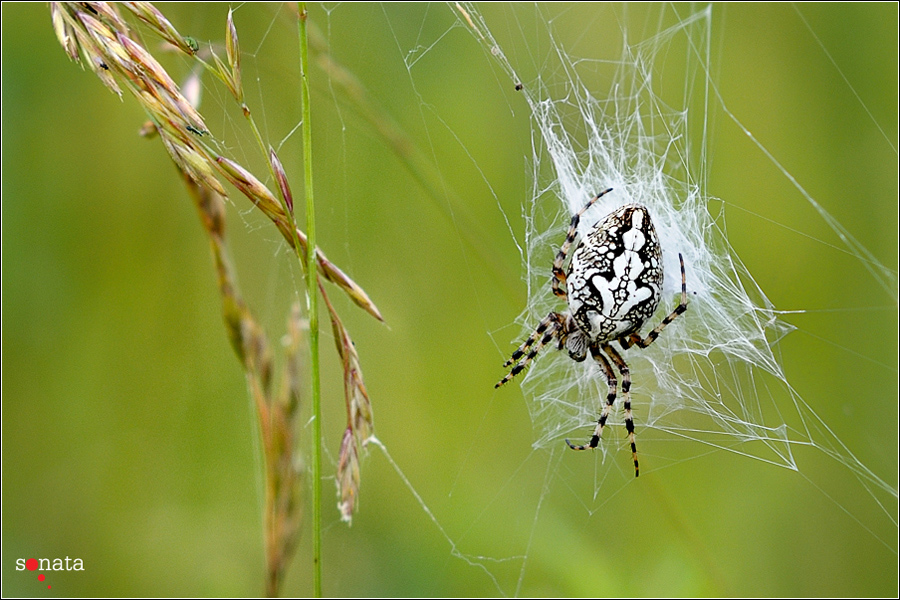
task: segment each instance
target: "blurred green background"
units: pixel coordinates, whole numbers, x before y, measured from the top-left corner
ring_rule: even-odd
[[[698,448],[694,458],[654,471],[652,459],[666,448],[641,437],[642,475],[636,482],[622,476],[628,456],[613,451],[610,461],[531,449],[534,435],[518,384],[492,390],[519,327],[511,326],[527,299],[516,240],[523,236],[522,207],[531,192],[531,122],[525,101],[445,5],[312,5],[311,21],[324,35],[332,56],[368,89],[368,104],[389,115],[440,178],[438,197],[426,191],[347,96],[320,68],[312,72],[318,233],[323,250],[369,292],[388,321],[383,327],[333,293],[358,349],[375,413],[376,432],[442,527],[437,528],[377,448],[363,463],[361,506],[351,529],[339,522],[330,480],[325,482],[324,593],[337,596],[590,595],[896,596],[897,592],[896,498],[880,510],[852,473],[817,450],[797,448],[798,473],[730,453]],[[15,596],[256,595],[263,593],[261,453],[242,372],[226,340],[208,246],[194,210],[160,143],[136,136],[144,117],[130,96],[119,102],[93,75],[70,63],[54,37],[46,5],[2,5],[2,317],[2,593]],[[897,120],[897,4],[800,5],[807,27],[793,7],[781,5],[714,5],[711,74],[729,108],[821,205],[896,276],[898,255]],[[720,110],[710,120],[709,195],[723,199],[730,242],[777,309],[810,311],[784,317],[799,328],[778,346],[789,382],[865,466],[896,490],[898,461],[896,282],[885,291],[774,166]],[[535,32],[552,19],[555,38],[575,57],[617,58],[621,26],[637,41],[672,24],[672,7],[485,5],[485,19],[514,64],[552,81],[532,59],[548,53]],[[295,195],[301,194],[299,115],[295,25],[284,7],[247,5],[235,12],[253,110],[293,176]],[[229,207],[231,245],[244,294],[275,340],[283,333],[289,304],[301,294],[298,273],[273,228],[236,195]],[[241,161],[259,171],[260,159],[222,89],[209,86],[203,106],[211,132]],[[327,475],[333,468],[344,422],[341,375],[329,331],[322,340]],[[222,42],[227,5],[164,5],[177,29],[200,40]],[[48,591],[32,572],[15,572],[16,558],[82,558],[84,572],[47,572]],[[285,583],[284,595],[311,593],[310,543],[306,533]],[[661,55],[656,69],[683,86],[682,57]],[[166,59],[177,80],[189,67],[174,57]]]

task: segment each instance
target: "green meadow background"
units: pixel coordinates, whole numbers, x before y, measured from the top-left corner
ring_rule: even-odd
[[[796,448],[799,473],[713,448],[697,448],[690,459],[654,469],[654,459],[667,451],[649,435],[639,439],[643,475],[629,480],[627,451],[613,449],[608,459],[531,449],[535,435],[518,384],[493,390],[520,329],[513,324],[527,300],[517,240],[523,237],[522,208],[532,191],[532,127],[526,103],[446,5],[312,5],[310,15],[336,60],[359,80],[370,108],[389,117],[440,184],[426,190],[365,114],[319,67],[311,73],[318,237],[325,253],[367,290],[386,318],[382,326],[333,293],[358,350],[374,410],[376,433],[432,514],[427,514],[380,450],[372,448],[363,463],[360,509],[350,529],[338,520],[331,478],[344,424],[341,373],[326,322],[322,342],[325,445],[324,592],[334,596],[897,596],[897,498],[880,509],[852,473],[817,449]],[[161,144],[136,135],[145,117],[127,94],[122,102],[66,56],[54,37],[46,4],[2,4],[2,584],[4,596],[251,596],[263,593],[261,452],[243,375],[225,337],[210,252],[194,210]],[[713,5],[712,75],[730,109],[822,206],[895,275],[898,265],[897,109],[897,4],[798,5],[810,28],[790,5]],[[898,484],[898,321],[896,280],[885,290],[846,248],[778,169],[720,110],[710,120],[707,193],[722,199],[730,242],[769,299],[786,313],[784,319],[798,328],[777,345],[789,382],[861,462],[895,490]],[[296,29],[285,5],[242,5],[236,12],[251,106],[291,174],[296,198],[302,196],[299,120]],[[554,81],[528,58],[548,54],[539,21],[552,19],[555,37],[575,57],[618,58],[621,27],[636,41],[673,24],[671,7],[484,5],[484,16],[511,59]],[[303,295],[300,277],[276,231],[237,194],[229,206],[230,241],[244,295],[275,341],[283,334],[290,303]],[[210,84],[203,105],[210,131],[241,161],[260,172],[261,161],[223,90]],[[227,5],[163,5],[178,30],[203,42],[222,42]],[[308,523],[283,589],[285,596],[312,593]],[[16,572],[17,558],[82,558],[84,572]],[[662,81],[684,86],[683,57],[672,52],[657,63]],[[177,80],[188,71],[185,61],[165,58]],[[303,430],[301,452],[309,455],[309,433]]]

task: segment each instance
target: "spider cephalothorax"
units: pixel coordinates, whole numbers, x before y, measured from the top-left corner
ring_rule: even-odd
[[[658,238],[647,208],[638,204],[624,205],[598,222],[578,244],[565,272],[563,266],[576,236],[581,215],[597,200],[612,189],[607,189],[594,197],[573,217],[565,240],[554,262],[551,284],[554,294],[566,299],[569,308],[561,313],[551,312],[503,366],[513,368],[495,387],[500,387],[522,371],[545,345],[556,339],[559,350],[565,348],[573,361],[583,361],[589,352],[603,370],[608,384],[607,400],[588,445],[574,445],[566,441],[570,448],[577,450],[596,448],[610,411],[615,402],[618,382],[610,360],[622,376],[622,390],[626,429],[629,435],[636,477],[639,472],[630,399],[630,370],[621,355],[609,344],[615,340],[625,351],[633,345],[645,348],[655,341],[662,330],[687,308],[686,282],[683,259],[679,253],[682,283],[681,303],[645,338],[640,337],[639,331],[659,306],[663,281],[662,254]]]

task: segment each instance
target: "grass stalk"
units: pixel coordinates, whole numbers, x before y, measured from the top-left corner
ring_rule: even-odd
[[[322,596],[321,557],[321,457],[322,453],[320,380],[319,363],[317,289],[318,289],[312,165],[311,109],[310,103],[307,19],[308,15],[305,1],[298,4],[298,17],[300,57],[304,177],[306,206],[307,264],[306,270],[309,328],[312,416],[312,456],[311,467],[312,489],[312,517],[314,596],[318,598]]]
[[[182,175],[210,239],[218,277],[226,331],[243,368],[259,420],[265,458],[266,492],[264,524],[266,564],[266,595],[276,597],[296,545],[301,521],[301,468],[296,453],[296,425],[299,417],[302,371],[298,350],[303,334],[299,308],[293,309],[289,320],[290,346],[285,348],[285,367],[280,388],[273,386],[274,357],[271,344],[238,290],[235,274],[227,256],[224,215],[226,191],[219,179],[224,178],[269,218],[294,251],[304,271],[306,286],[312,416],[312,515],[314,596],[322,597],[322,441],[318,293],[322,295],[335,336],[336,348],[343,367],[347,423],[342,439],[336,474],[341,520],[349,524],[358,505],[360,482],[360,454],[373,434],[372,408],[353,341],[329,299],[321,279],[332,282],[348,295],[351,301],[380,321],[384,319],[365,291],[323,255],[316,243],[312,172],[312,152],[307,10],[305,3],[298,3],[304,164],[307,233],[297,227],[288,177],[273,147],[267,148],[243,95],[240,42],[231,9],[227,15],[224,61],[211,46],[203,50],[196,40],[182,36],[160,11],[149,3],[130,3],[122,6],[168,43],[196,61],[225,86],[238,103],[267,161],[270,175],[277,185],[278,197],[254,174],[221,151],[198,110],[200,75],[197,69],[181,89],[140,41],[121,14],[119,6],[102,3],[50,3],[54,32],[70,58],[90,68],[119,98],[128,90],[151,118],[141,130],[144,137],[158,136]]]

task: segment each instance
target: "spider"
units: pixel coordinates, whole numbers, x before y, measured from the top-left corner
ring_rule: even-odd
[[[595,449],[616,399],[618,382],[612,365],[621,373],[625,424],[630,443],[636,478],[639,470],[630,397],[631,380],[629,366],[610,342],[616,342],[625,350],[635,345],[645,349],[658,338],[664,328],[688,309],[684,260],[679,252],[681,275],[681,303],[643,339],[639,331],[659,306],[663,281],[662,256],[658,238],[647,208],[639,204],[629,204],[621,207],[597,223],[578,244],[566,271],[563,267],[575,238],[581,215],[600,198],[610,192],[611,187],[594,196],[572,219],[564,242],[553,263],[551,285],[554,295],[567,300],[567,311],[550,313],[503,366],[513,368],[494,387],[499,388],[525,369],[543,347],[555,339],[559,350],[566,348],[570,357],[577,362],[585,361],[588,353],[604,371],[608,387],[607,399],[590,440],[586,445],[574,445],[566,438],[566,444],[573,450]]]

